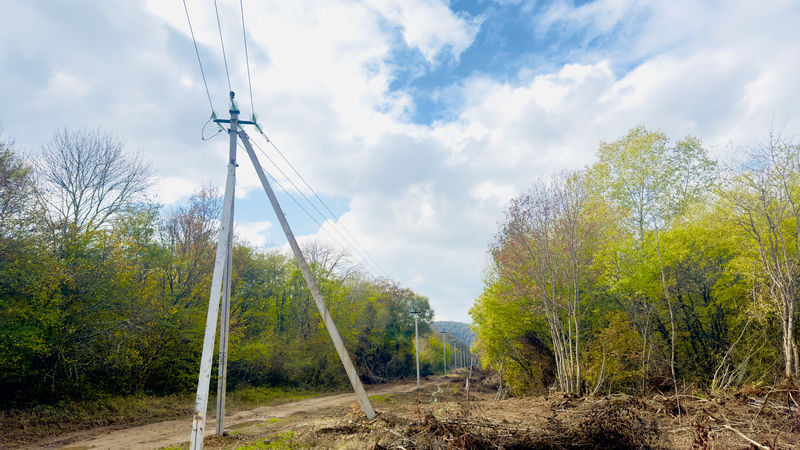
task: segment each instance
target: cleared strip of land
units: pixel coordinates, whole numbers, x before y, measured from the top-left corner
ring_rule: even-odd
[[[188,442],[191,428],[191,416],[184,419],[172,420],[118,430],[103,428],[80,432],[65,437],[39,442],[36,446],[40,448],[53,448],[63,447],[71,449],[135,449],[146,449],[167,447]],[[226,417],[226,423],[233,429],[241,428],[242,424],[266,422],[270,419],[287,417],[292,415],[345,405],[357,402],[354,393],[346,393],[311,398],[279,405],[268,406],[234,412]],[[371,396],[413,391],[416,387],[416,380],[404,381],[405,382],[368,387],[367,392]],[[206,436],[212,435],[216,424],[214,418],[209,418],[206,427]],[[437,382],[440,377],[431,377],[422,384],[426,386]]]

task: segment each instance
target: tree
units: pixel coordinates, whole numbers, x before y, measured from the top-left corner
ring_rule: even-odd
[[[213,264],[213,256],[216,244],[215,240],[218,229],[218,220],[221,210],[221,199],[216,189],[212,187],[204,187],[190,196],[188,204],[175,209],[164,218],[160,227],[160,238],[162,245],[168,249],[168,255],[163,266],[165,291],[173,304],[186,307],[195,305],[206,297],[210,287]]]
[[[670,369],[677,395],[677,377],[675,369],[676,324],[674,307],[664,266],[661,248],[661,234],[671,221],[682,213],[688,205],[697,200],[713,182],[716,164],[707,157],[699,139],[690,136],[671,147],[665,133],[650,131],[640,126],[630,130],[625,137],[610,143],[602,143],[599,150],[599,160],[594,170],[601,181],[602,188],[609,200],[627,212],[628,221],[639,244],[640,251],[645,249],[644,243],[654,236],[663,296],[667,303],[670,323]]]
[[[13,142],[5,141],[0,141],[0,237],[4,237],[17,232],[26,225],[30,223],[35,209],[34,195],[35,191],[35,186],[31,168],[12,150]]]
[[[591,297],[587,295],[599,272],[593,269],[596,250],[605,239],[602,217],[597,214],[603,210],[603,206],[587,189],[585,174],[577,172],[563,175],[537,184],[528,192],[513,200],[491,250],[498,276],[509,281],[515,296],[534,299],[534,308],[544,314],[548,323],[553,354],[555,358],[556,376],[560,389],[566,392],[582,393],[581,355],[582,335],[581,319],[586,305]]]
[[[325,275],[336,274],[344,278],[356,273],[358,269],[358,265],[346,251],[329,246],[317,240],[311,240],[303,244],[302,250],[307,262],[311,265],[316,265]]]
[[[761,277],[761,282],[768,292],[766,297],[772,301],[778,312],[782,335],[782,351],[784,362],[784,376],[792,380],[800,375],[800,360],[796,338],[797,295],[800,291],[798,283],[800,272],[800,146],[789,142],[785,142],[771,135],[767,144],[760,147],[753,156],[750,167],[735,176],[733,188],[726,193],[738,225],[747,235],[753,247],[757,264]]]
[[[108,223],[109,219],[144,193],[150,184],[150,166],[137,156],[128,156],[122,141],[108,132],[73,131],[64,128],[54,133],[50,141],[45,144],[41,156],[41,178],[44,190],[43,199],[48,208],[51,228],[65,234],[71,227],[77,230],[94,231],[100,229]]]

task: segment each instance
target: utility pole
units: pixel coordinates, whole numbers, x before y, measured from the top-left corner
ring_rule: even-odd
[[[214,119],[217,124],[229,124],[230,145],[228,167],[214,268],[198,380],[197,394],[192,422],[192,432],[190,440],[190,450],[202,450],[206,419],[207,407],[217,323],[217,319],[221,314],[218,377],[217,418],[216,433],[224,435],[224,419],[228,350],[230,307],[232,251],[235,185],[237,137],[241,139],[253,164],[287,238],[306,282],[363,410],[368,419],[372,420],[376,415],[342,340],[325,304],[320,291],[281,209],[250,143],[248,135],[241,128],[242,124],[257,125],[255,121],[238,120],[240,112],[234,101],[235,92],[230,92],[230,120]],[[220,299],[223,307],[220,312]]]
[[[213,358],[217,320],[220,306],[220,297],[223,281],[229,286],[228,265],[232,233],[236,162],[236,145],[239,111],[234,102],[234,93],[230,92],[230,121],[231,127],[228,131],[230,138],[230,148],[225,190],[223,200],[223,208],[214,267],[199,374],[197,392],[192,423],[192,430],[189,447],[193,450],[198,450],[202,448],[206,420],[208,396]],[[227,354],[226,346],[227,342],[227,324],[221,327],[221,338],[220,347],[221,363],[220,368],[224,365]],[[224,420],[224,410],[217,410],[217,420]],[[227,318],[224,311],[222,322],[226,322]],[[220,392],[224,394],[224,387]],[[221,406],[218,400],[218,408]]]
[[[418,316],[420,312],[415,310],[410,312],[414,316],[415,328],[415,346],[416,366],[417,386],[417,390],[419,390],[421,386],[420,385],[420,379],[419,358],[418,325]]]
[[[442,332],[443,342],[443,367],[444,375],[448,374],[447,373],[446,368],[447,368],[446,364],[447,360],[446,343],[446,333],[448,332]]]
[[[231,290],[232,276],[232,253],[233,223],[235,206],[232,201],[227,238],[227,255],[223,279],[222,306],[221,314],[219,347],[216,416],[216,435],[224,436],[224,424],[228,352]],[[231,91],[231,123],[230,134],[229,163],[236,167],[237,133],[231,131],[238,129],[238,117],[239,113],[233,102],[233,95]]]

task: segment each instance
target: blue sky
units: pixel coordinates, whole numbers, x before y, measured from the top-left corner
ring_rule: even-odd
[[[557,1],[329,0],[264,1],[244,0],[256,111],[265,130],[336,214],[320,229],[288,196],[302,197],[266,160],[261,160],[289,190],[278,194],[300,241],[316,240],[334,245],[335,228],[343,224],[391,277],[429,297],[439,319],[469,321],[468,310],[480,290],[488,261],[486,250],[507,201],[538,178],[559,170],[589,165],[601,140],[613,140],[640,123],[665,132],[676,139],[691,133],[700,137],[715,156],[725,160],[764,140],[771,126],[793,139],[799,130],[800,6],[797,1],[637,1],[631,0]],[[153,163],[156,184],[150,195],[171,208],[205,184],[223,185],[227,147],[224,137],[202,142],[199,133],[210,112],[180,0],[80,0],[69,2],[33,1],[5,2],[0,20],[0,118],[4,131],[33,162],[42,143],[59,127],[108,129]],[[248,162],[240,155],[236,233],[262,248],[285,247],[285,241]],[[216,111],[224,115],[227,86],[212,0],[187,0]],[[232,82],[244,114],[250,114],[238,0],[218,0]],[[280,159],[255,132],[253,138],[276,160]],[[364,268],[376,274],[381,272],[366,260]]]

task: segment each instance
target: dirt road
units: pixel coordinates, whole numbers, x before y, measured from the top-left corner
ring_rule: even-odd
[[[62,448],[74,450],[95,449],[156,449],[188,442],[191,429],[191,417],[187,416],[185,419],[168,421],[114,431],[99,429],[86,431],[67,437],[40,443],[38,448]],[[281,418],[300,413],[310,412],[327,408],[352,404],[356,402],[355,394],[349,393],[311,398],[285,404],[261,407],[249,410],[237,411],[226,416],[226,429],[250,422],[264,422],[272,418]],[[377,386],[367,391],[370,396],[414,391],[417,382],[413,381]],[[213,434],[216,426],[216,419],[208,418],[206,425],[206,436]],[[423,382],[423,386],[437,382],[432,379]]]
[[[637,397],[620,394],[582,398],[561,393],[495,400],[498,383],[496,374],[478,371],[468,374],[462,371],[445,376],[430,377],[417,392],[414,382],[385,385],[369,390],[379,416],[370,421],[356,408],[354,394],[332,395],[272,406],[234,412],[226,417],[226,428],[231,435],[224,437],[213,436],[214,420],[207,422],[205,446],[212,450],[232,450],[251,443],[271,448],[311,448],[345,450],[360,450],[364,448],[578,448],[688,448],[700,442],[701,447],[743,448],[754,442],[774,448],[800,448],[800,423],[795,408],[776,401],[764,401],[765,392],[751,398],[743,394],[726,398],[706,398],[686,396],[682,402],[682,419],[672,413],[673,398],[659,394]],[[120,430],[108,428],[81,432],[39,445],[49,448],[69,446],[72,450],[106,448],[157,448],[188,444],[190,420],[186,418]]]

